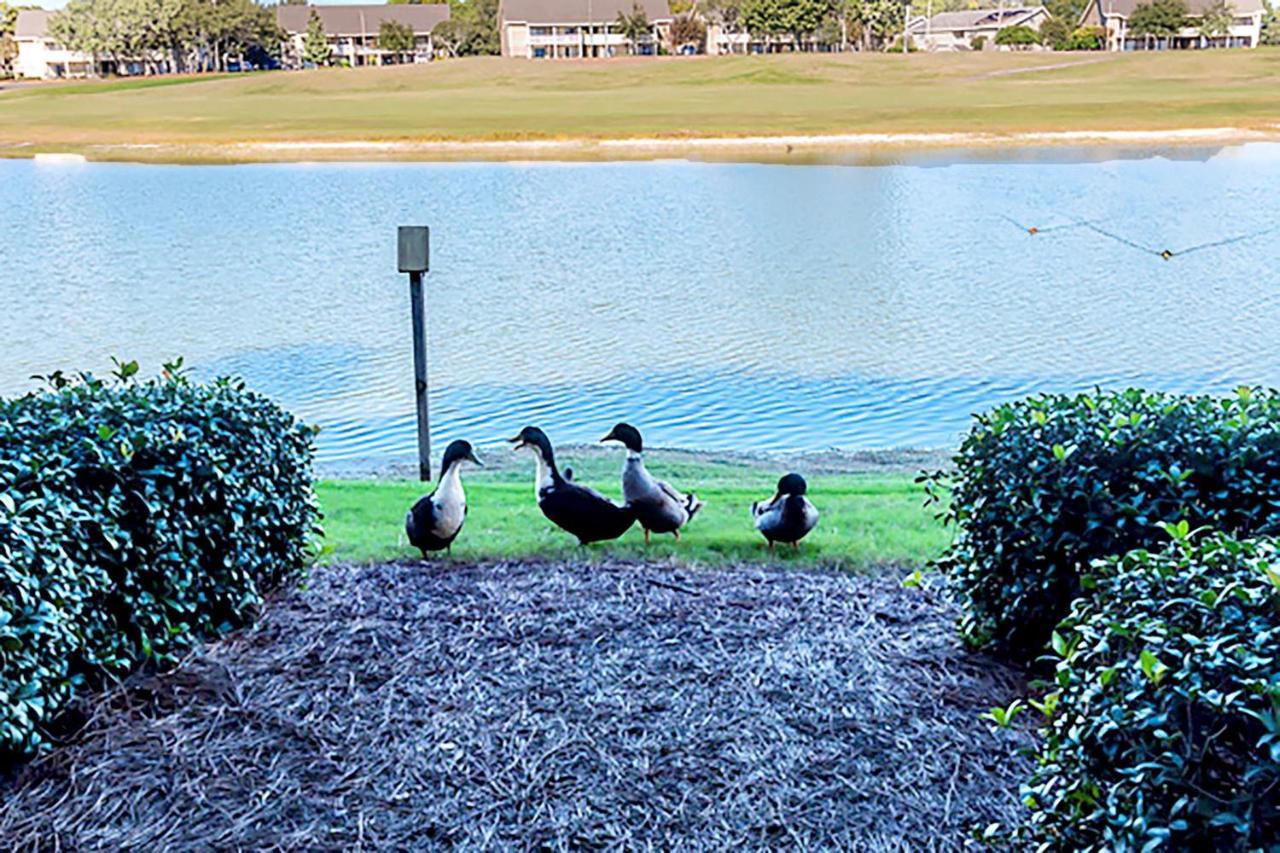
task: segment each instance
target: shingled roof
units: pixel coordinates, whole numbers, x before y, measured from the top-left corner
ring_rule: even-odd
[[[534,24],[549,24],[606,23],[615,21],[620,13],[630,14],[634,5],[639,5],[650,22],[672,20],[667,0],[503,0],[500,7],[499,16],[502,23],[515,22]]]
[[[48,21],[53,12],[42,10],[25,9],[19,11],[16,20],[14,38],[42,38],[48,35]]]
[[[1042,11],[1044,7],[1016,7],[1001,9],[988,9],[966,10],[939,13],[928,20],[928,28],[935,31],[954,31],[1013,26]],[[924,29],[924,17],[912,23],[912,30]]]
[[[326,34],[336,36],[376,36],[384,20],[393,20],[408,26],[416,33],[429,33],[436,25],[451,17],[447,3],[418,5],[378,5],[374,4],[305,6],[301,5],[281,5],[276,7],[277,23],[287,32],[295,33],[306,32],[312,11],[318,15]]]
[[[1136,7],[1151,0],[1098,0],[1100,8],[1105,15],[1129,19]],[[1261,0],[1230,0],[1229,5],[1235,15],[1250,15],[1266,8]],[[1196,16],[1203,14],[1205,10],[1214,5],[1217,0],[1187,0],[1186,4],[1189,15]]]

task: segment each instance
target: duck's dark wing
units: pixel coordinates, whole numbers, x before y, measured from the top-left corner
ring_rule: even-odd
[[[406,534],[411,544],[423,551],[441,550],[449,546],[461,528],[448,538],[437,536],[434,532],[440,521],[439,515],[435,506],[434,493],[422,498],[413,506],[406,517]]]
[[[540,493],[539,506],[547,518],[558,526],[579,538],[583,543],[613,539],[622,535],[636,519],[630,507],[620,506],[592,489],[574,483],[560,482]]]

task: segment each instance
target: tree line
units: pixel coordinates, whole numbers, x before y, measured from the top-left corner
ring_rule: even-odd
[[[64,9],[51,16],[48,27],[51,37],[64,47],[91,55],[96,62],[112,62],[118,67],[132,65],[147,74],[169,71],[189,73],[227,71],[233,62],[250,62],[260,66],[279,52],[283,38],[272,9],[250,0],[71,0]]]

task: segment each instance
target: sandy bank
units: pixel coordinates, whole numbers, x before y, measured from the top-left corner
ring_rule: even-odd
[[[951,149],[1007,149],[1046,146],[1170,146],[1223,145],[1280,140],[1280,124],[1252,128],[1232,126],[1151,130],[1115,129],[1038,131],[1017,133],[969,133],[893,132],[692,137],[574,138],[509,140],[380,140],[376,139],[261,141],[188,144],[184,143],[90,144],[59,149],[27,144],[0,145],[0,156],[23,157],[52,154],[78,154],[89,160],[155,162],[217,163],[340,161],[590,161],[647,160],[679,158],[714,161],[806,161],[893,158],[916,151],[936,152]]]

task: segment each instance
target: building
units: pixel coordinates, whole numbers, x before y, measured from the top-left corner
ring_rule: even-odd
[[[417,63],[430,61],[435,53],[431,33],[436,26],[450,17],[448,4],[439,3],[419,5],[280,5],[276,7],[277,23],[286,35],[281,60],[285,68],[300,68],[304,65],[306,33],[313,11],[319,18],[331,48],[331,63],[352,66],[382,65],[405,61]],[[408,26],[414,34],[414,51],[401,57],[379,48],[378,38],[382,24],[389,19]]]
[[[1114,51],[1157,49],[1193,49],[1209,47],[1235,47],[1250,48],[1259,46],[1266,9],[1262,0],[1227,0],[1233,12],[1233,20],[1228,33],[1208,38],[1199,33],[1199,19],[1207,9],[1215,5],[1214,0],[1187,0],[1189,24],[1173,37],[1156,39],[1129,32],[1129,21],[1133,12],[1144,0],[1091,0],[1081,16],[1081,26],[1100,26],[1106,31],[1106,49]]]
[[[14,62],[14,73],[19,77],[33,79],[50,79],[95,76],[112,70],[107,63],[96,62],[90,54],[67,50],[56,44],[49,35],[48,24],[52,12],[44,10],[25,9],[18,12],[14,36],[17,48],[17,55]]]
[[[1050,17],[1047,10],[1040,6],[981,9],[939,13],[930,18],[921,17],[913,20],[908,28],[915,46],[925,50],[941,51],[972,50],[975,39],[981,36],[985,47],[994,47],[995,36],[1002,29],[1015,26],[1025,26],[1038,31],[1042,23]]]
[[[713,56],[722,55],[779,53],[784,52],[831,52],[839,46],[825,42],[814,36],[797,42],[792,35],[769,37],[756,36],[741,29],[730,31],[715,23],[709,23],[707,27],[706,44],[706,53]]]
[[[666,0],[501,0],[499,15],[502,55],[533,59],[602,58],[629,54],[656,55],[668,37],[672,16]],[[620,14],[631,14],[634,6],[643,11],[649,23],[649,34],[632,45],[618,29],[617,20]]]

